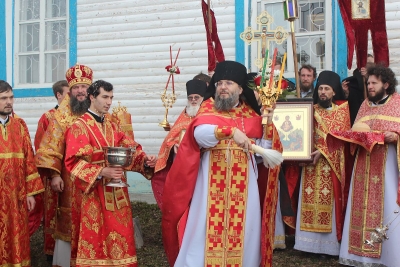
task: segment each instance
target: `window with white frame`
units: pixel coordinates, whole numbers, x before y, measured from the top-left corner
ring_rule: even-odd
[[[328,69],[332,69],[332,38],[331,34],[332,28],[332,0],[299,0],[298,3],[299,18],[295,20],[295,37],[298,63],[299,67],[303,64],[310,64],[314,66],[319,70]],[[272,30],[281,25],[289,34],[287,38],[281,45],[271,41],[269,49],[271,52],[278,47],[278,60],[282,58],[284,53],[287,52],[286,71],[286,77],[294,77],[294,71],[292,42],[290,34],[290,25],[288,21],[284,20],[283,5],[283,0],[257,0],[252,2],[256,4],[251,19],[251,26],[254,30],[258,28],[256,18],[261,12],[266,11],[274,18],[271,27]],[[251,46],[251,67],[252,71],[257,71],[254,58],[258,50],[261,50],[260,42]]]
[[[65,73],[67,68],[68,56],[68,25],[67,21],[68,7],[68,0],[15,0],[15,43],[14,47],[15,55],[15,62],[14,69],[16,86],[20,87],[29,86],[45,86],[53,83],[59,80],[65,79]]]

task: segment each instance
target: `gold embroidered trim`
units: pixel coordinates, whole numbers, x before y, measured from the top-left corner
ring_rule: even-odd
[[[0,267],[18,267],[31,266],[31,261],[29,260],[23,260],[21,263],[17,264],[7,263],[0,265]]]
[[[358,120],[357,122],[362,122],[370,120],[381,120],[395,122],[400,123],[400,118],[398,117],[389,116],[381,115],[367,115],[369,116],[365,116]]]
[[[273,131],[274,127],[273,123],[268,123],[268,124],[264,126],[264,131],[265,129],[264,135],[264,139],[267,140],[272,140],[273,136]]]
[[[84,265],[91,266],[123,266],[138,262],[137,261],[137,257],[135,256],[132,257],[119,260],[114,260],[110,259],[104,260],[81,259],[77,259],[76,262],[77,265],[81,265],[86,266]]]
[[[36,172],[32,174],[28,176],[27,176],[26,180],[27,182],[35,179],[40,177],[38,173]]]
[[[221,126],[223,127],[216,126],[214,132],[216,139],[219,140],[229,139],[233,137],[234,133],[235,133],[236,127],[226,126]]]
[[[45,189],[40,189],[40,190],[32,192],[27,194],[27,196],[31,196],[41,193],[45,191]]]
[[[10,159],[14,158],[23,159],[24,157],[24,153],[0,153],[0,159]]]

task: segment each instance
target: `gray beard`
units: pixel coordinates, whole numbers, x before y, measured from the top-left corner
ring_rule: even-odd
[[[191,117],[197,116],[196,115],[200,107],[200,105],[193,106],[192,107],[189,103],[186,108],[186,114]]]
[[[87,111],[89,107],[89,103],[86,98],[84,101],[79,101],[76,97],[71,95],[70,98],[70,102],[71,110],[73,115],[80,116],[87,112]]]
[[[215,96],[214,107],[218,110],[224,111],[228,111],[232,109],[238,103],[239,99],[239,94],[238,92],[234,92],[230,97],[225,99],[218,96],[216,92]]]

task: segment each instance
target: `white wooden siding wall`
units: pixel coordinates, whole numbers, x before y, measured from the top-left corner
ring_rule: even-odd
[[[177,96],[177,101],[169,112],[168,121],[172,124],[183,109],[186,103],[185,82],[200,72],[207,73],[207,52],[206,37],[201,8],[201,2],[197,0],[148,0],[144,1],[132,0],[84,0],[78,1],[78,21],[77,25],[78,37],[78,62],[90,66],[94,72],[94,80],[101,79],[111,82],[114,86],[114,107],[120,101],[122,105],[127,107],[132,116],[133,127],[135,132],[135,138],[144,148],[147,153],[157,154],[166,132],[157,124],[163,120],[165,111],[160,98],[168,78],[168,74],[164,67],[170,64],[169,47],[172,45],[174,59],[180,46],[181,49],[177,63],[182,74],[175,75],[175,84]],[[226,0],[212,0],[212,7],[216,15],[219,35],[224,49],[226,59],[235,60],[235,10],[234,1]],[[15,111],[27,121],[32,139],[36,130],[38,120],[41,114],[55,105],[55,98],[28,98],[16,100]]]
[[[389,52],[390,66],[396,75],[397,80],[400,82],[400,21],[400,1],[390,0],[385,0],[386,20],[386,24],[389,43]],[[397,88],[399,91],[399,86]]]
[[[385,0],[386,20],[386,25],[388,38],[390,67],[394,72],[399,83],[400,83],[400,21],[400,1],[396,0]],[[368,49],[369,53],[373,54],[372,43],[369,35]],[[352,68],[353,68],[349,73],[349,75],[352,75],[352,71],[356,68],[356,58],[354,53]],[[398,85],[397,90],[400,91],[399,87]]]

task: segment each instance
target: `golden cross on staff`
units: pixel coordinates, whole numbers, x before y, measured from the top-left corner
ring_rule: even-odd
[[[252,43],[254,41],[261,44],[261,49],[257,49],[258,53],[257,58],[254,64],[259,68],[261,68],[263,64],[263,59],[265,58],[266,50],[270,48],[270,44],[272,41],[278,44],[282,44],[284,40],[288,39],[288,33],[282,26],[278,26],[273,30],[271,26],[274,20],[272,16],[266,11],[263,11],[257,18],[258,30],[254,30],[250,27],[247,27],[244,32],[240,33],[240,38],[248,44]]]

